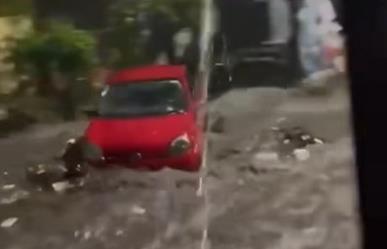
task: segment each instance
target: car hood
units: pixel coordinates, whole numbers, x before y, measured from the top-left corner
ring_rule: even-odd
[[[187,114],[172,115],[157,117],[126,119],[98,119],[92,120],[86,132],[86,136],[90,142],[99,146],[108,154],[134,152],[164,153],[169,147],[170,143],[179,136],[186,134],[191,138],[192,137],[195,126],[193,115],[186,113]]]

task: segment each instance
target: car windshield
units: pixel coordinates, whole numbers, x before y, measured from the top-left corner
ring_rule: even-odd
[[[99,109],[100,116],[105,117],[130,117],[156,115],[166,115],[186,112],[187,106],[187,102],[185,98],[179,81],[175,80],[168,80],[164,81],[138,82],[122,83],[108,86],[102,91]]]

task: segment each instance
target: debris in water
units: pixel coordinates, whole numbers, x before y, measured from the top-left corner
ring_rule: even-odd
[[[224,133],[225,131],[225,118],[222,116],[220,116],[216,118],[212,125],[210,130],[212,131],[210,132],[219,133]]]
[[[80,236],[80,232],[81,231],[77,230],[74,232],[74,237],[77,238]]]
[[[14,193],[10,196],[11,197],[1,199],[0,202],[0,204],[7,205],[11,204],[21,199],[24,199],[29,196],[29,192],[25,191],[18,191]]]
[[[281,117],[277,119],[276,122],[278,124],[285,123],[283,122],[287,121],[287,118],[285,117]]]
[[[271,129],[275,135],[276,145],[277,143],[276,149],[279,154],[281,159],[294,158],[295,156],[297,160],[301,161],[305,161],[310,157],[310,153],[304,149],[311,145],[321,144],[325,143],[323,139],[315,137],[301,127],[295,126],[288,128],[280,128],[276,127]]]
[[[283,144],[290,144],[291,140],[289,139],[285,139],[284,141],[283,139]]]
[[[1,226],[3,228],[9,228],[13,226],[18,220],[19,219],[15,217],[11,217],[11,218],[6,219],[2,221]]]
[[[177,180],[176,182],[176,186],[177,188],[181,188],[185,186],[192,187],[196,188],[196,181],[191,179],[180,179],[182,180]]]
[[[9,173],[6,171],[4,171],[3,174],[4,176],[8,176]]]
[[[234,148],[229,148],[222,150],[217,154],[216,155],[216,159],[219,160],[225,159],[231,156],[236,155],[237,155],[243,152],[243,150],[242,149]]]
[[[59,182],[64,180],[64,177],[67,170],[63,167],[64,166],[59,164],[51,165],[40,164],[35,166],[31,166],[26,169],[26,176],[27,180],[36,185],[44,188],[45,189],[52,189],[52,184]]]
[[[304,149],[295,149],[294,152],[293,152],[297,160],[301,161],[305,161],[309,159],[310,157],[310,152],[308,150]]]
[[[55,192],[63,192],[73,187],[73,185],[72,185],[67,181],[63,181],[61,182],[57,182],[52,184],[52,186]]]
[[[207,176],[208,177],[212,177],[217,179],[221,179],[220,175],[218,173],[211,169],[211,170],[208,171]]]
[[[238,179],[237,183],[240,187],[241,186],[245,185],[245,183],[243,179]]]
[[[11,190],[15,188],[17,186],[14,184],[7,184],[9,185],[5,185],[1,188],[4,190]]]
[[[91,232],[90,231],[86,231],[83,236],[83,239],[88,240],[91,238]]]
[[[259,170],[254,167],[255,166],[250,165],[248,168],[249,172],[255,175],[258,175],[260,173]]]
[[[41,164],[39,164],[36,169],[36,174],[39,175],[40,175],[46,172],[45,167],[45,165]]]
[[[245,165],[247,166],[243,166],[238,169],[242,172],[248,172],[254,174],[254,175],[258,175],[262,173],[264,173],[267,171],[264,169],[258,169],[252,165]]]
[[[275,152],[262,152],[258,153],[254,155],[254,159],[260,161],[278,161],[279,159],[279,157],[277,153]]]
[[[139,206],[136,205],[132,207],[131,210],[132,213],[138,215],[144,215],[146,212],[147,211],[143,208]]]
[[[277,138],[281,141],[280,142],[284,144],[288,144],[291,143],[296,148],[303,148],[309,145],[316,144],[316,143],[320,144],[324,143],[322,139],[313,136],[300,127],[291,127],[293,128],[280,129],[274,132],[278,133],[277,134]]]
[[[116,237],[117,236],[122,236],[124,234],[123,230],[119,229],[115,232]]]
[[[140,181],[133,181],[124,183],[126,184],[121,185],[121,187],[125,186],[126,187],[131,187],[136,188],[145,189],[150,187],[150,183],[149,183],[142,181],[138,180]]]

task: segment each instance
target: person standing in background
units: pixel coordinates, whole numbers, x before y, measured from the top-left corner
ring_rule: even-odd
[[[322,66],[321,55],[321,40],[319,39],[318,24],[321,20],[319,17],[317,6],[317,0],[304,0],[302,5],[298,13],[299,29],[298,39],[300,48],[299,48],[302,67],[306,77],[308,78],[310,76],[314,73],[320,70]]]
[[[298,13],[299,27],[299,35],[298,33],[300,55],[305,75],[308,78],[320,71],[325,69],[330,66],[330,56],[327,54],[328,50],[326,50],[329,41],[334,41],[331,38],[338,34],[341,28],[335,21],[336,19],[336,15],[331,0],[304,0],[302,5]]]

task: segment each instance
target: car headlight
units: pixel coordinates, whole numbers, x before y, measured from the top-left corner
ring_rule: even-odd
[[[181,155],[188,151],[191,147],[191,143],[189,139],[187,134],[185,134],[183,135],[178,137],[171,143],[170,148],[170,154],[176,156]]]
[[[83,154],[85,159],[94,161],[96,160],[100,160],[103,158],[103,154],[102,149],[98,146],[94,144],[89,142],[85,142],[83,145]]]

